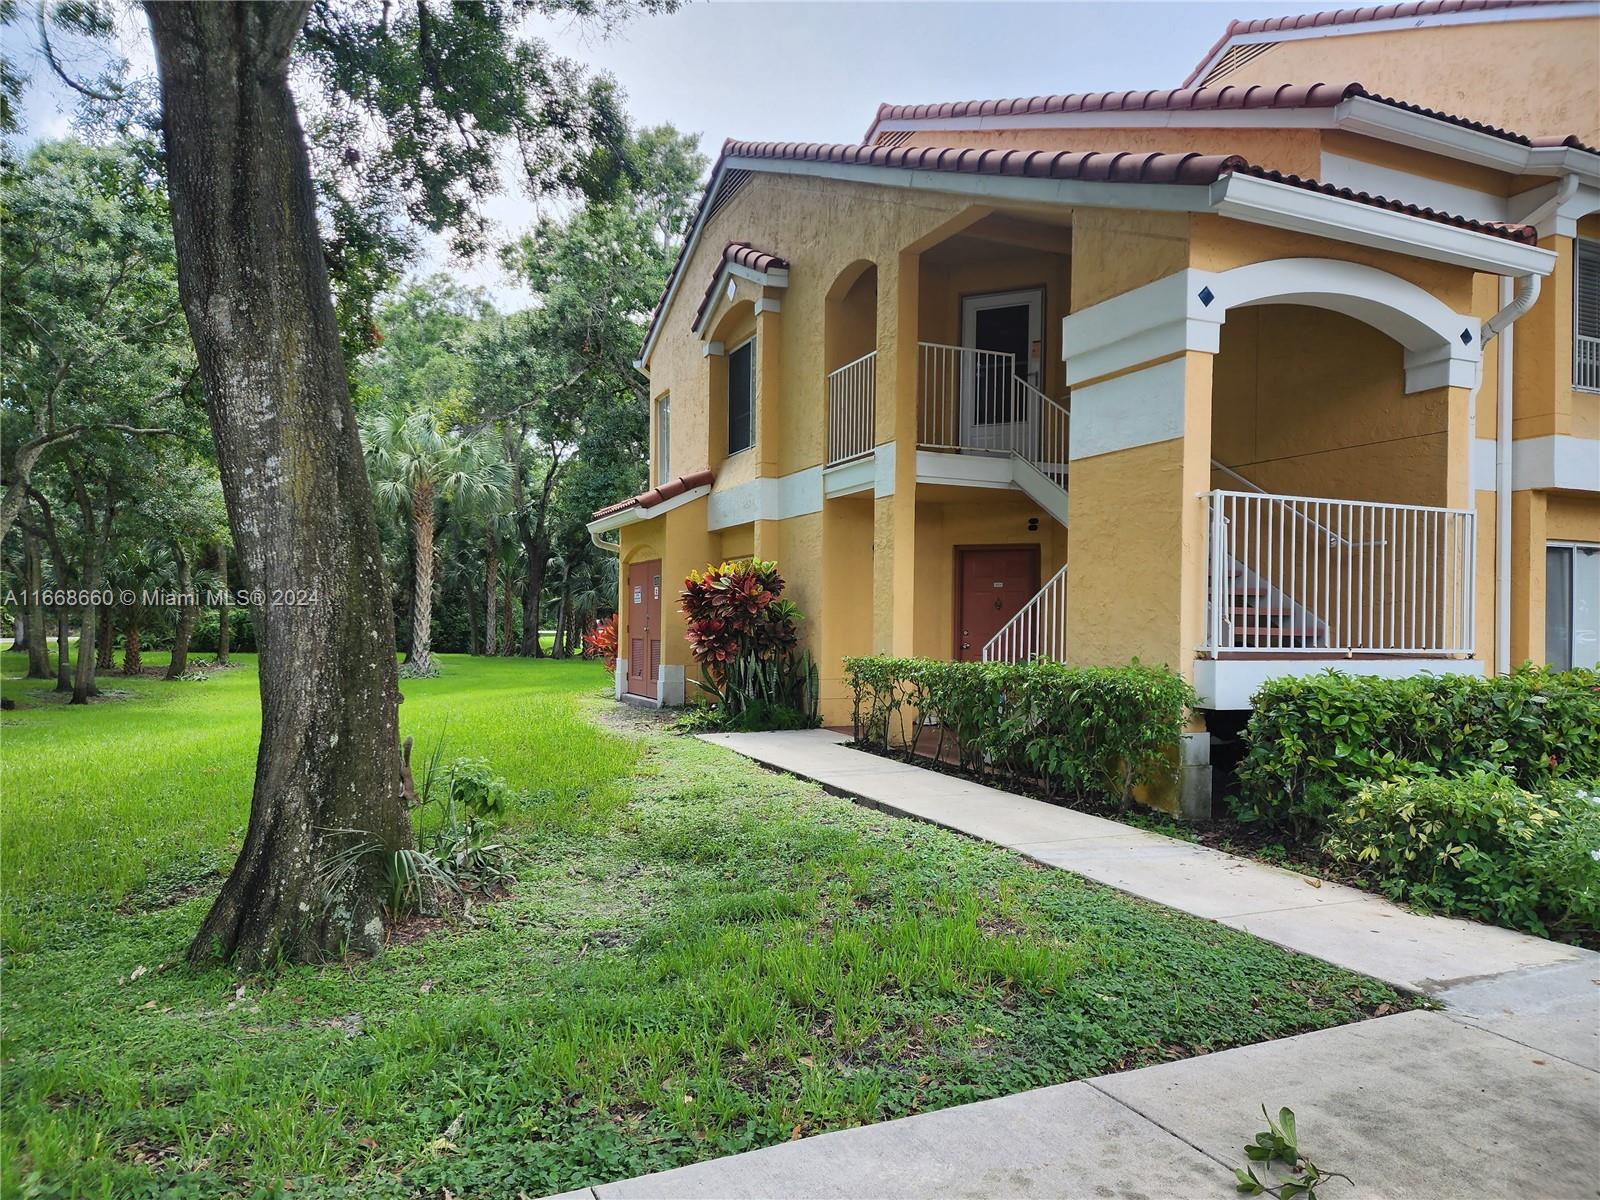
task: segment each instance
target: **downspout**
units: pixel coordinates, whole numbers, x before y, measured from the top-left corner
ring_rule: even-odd
[[[1512,279],[1501,277],[1499,292],[1500,309],[1483,327],[1482,350],[1498,335],[1506,334],[1497,365],[1497,419],[1495,469],[1496,507],[1495,673],[1502,676],[1510,672],[1511,542],[1513,475],[1513,414],[1514,322],[1532,308],[1540,293],[1541,277],[1529,274],[1516,278],[1514,294]],[[1565,174],[1552,197],[1526,216],[1523,223],[1536,228],[1558,212],[1561,206],[1576,193],[1579,181],[1577,174]]]
[[[590,529],[591,540],[594,545],[604,551],[614,554],[620,554],[620,542],[612,542],[604,540],[602,536],[602,531]]]
[[[1531,274],[1516,278],[1501,277],[1499,292],[1500,310],[1483,326],[1483,350],[1499,335],[1505,334],[1497,361],[1497,419],[1495,465],[1495,520],[1496,542],[1495,599],[1495,674],[1503,676],[1510,672],[1511,566],[1511,544],[1513,475],[1514,357],[1514,322],[1531,308],[1541,292],[1541,277]]]

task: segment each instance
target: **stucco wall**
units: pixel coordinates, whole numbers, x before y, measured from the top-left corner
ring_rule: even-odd
[[[1269,305],[1231,311],[1221,331],[1221,349],[1214,363],[1212,456],[1267,490],[1287,494],[1418,504],[1445,504],[1447,398],[1442,390],[1404,395],[1403,348],[1383,333],[1349,316],[1303,306]],[[1217,487],[1238,488],[1237,482],[1218,475]]]
[[[1600,143],[1600,20],[1584,18],[1568,20],[1516,21],[1353,34],[1281,42],[1224,76],[1218,83],[1239,84],[1318,80],[1358,80],[1373,91],[1534,135],[1577,133],[1589,145]]]

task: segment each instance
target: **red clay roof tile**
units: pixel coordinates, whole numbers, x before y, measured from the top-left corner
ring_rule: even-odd
[[[598,519],[637,507],[648,509],[694,488],[711,485],[715,477],[711,470],[703,470],[667,481],[650,490],[594,511],[590,519]]]
[[[775,269],[787,270],[789,263],[778,255],[760,250],[746,242],[730,241],[724,248],[722,256],[714,270],[691,325],[691,330],[698,330],[711,304],[724,266],[728,264],[739,265],[762,274]]]

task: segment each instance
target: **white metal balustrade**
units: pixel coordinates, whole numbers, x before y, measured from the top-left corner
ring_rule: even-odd
[[[873,452],[875,441],[876,352],[872,351],[828,374],[828,446],[827,465],[831,466]]]
[[[1573,380],[1574,386],[1588,390],[1600,390],[1600,337],[1587,336],[1579,334],[1574,336],[1574,353]]]
[[[919,416],[918,445],[926,449],[963,452],[982,451],[1015,455],[1034,466],[1059,487],[1066,489],[1070,411],[1018,375],[1014,354],[923,342],[919,346]]]
[[[1475,512],[1468,510],[1217,490],[1209,493],[1209,584],[1206,640],[1202,653],[1361,654],[1468,656],[1474,651]]]
[[[1066,567],[1062,566],[1043,586],[981,649],[982,661],[1022,662],[1037,658],[1064,660],[1066,648]]]

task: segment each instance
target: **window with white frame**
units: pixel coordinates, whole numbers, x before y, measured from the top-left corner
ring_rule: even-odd
[[[1600,239],[1576,238],[1573,283],[1573,386],[1586,390],[1600,391]]]
[[[658,485],[670,478],[670,392],[659,397],[656,402],[656,452],[655,456],[656,468],[656,481]]]
[[[1578,667],[1594,668],[1600,665],[1600,544],[1552,542],[1547,544],[1545,592],[1546,662],[1552,668],[1562,670]]]
[[[755,340],[750,338],[727,354],[727,453],[731,455],[749,448],[753,443],[755,417],[754,408],[755,386]]]

